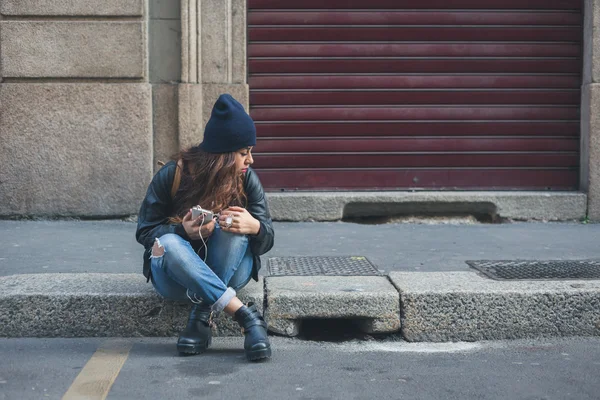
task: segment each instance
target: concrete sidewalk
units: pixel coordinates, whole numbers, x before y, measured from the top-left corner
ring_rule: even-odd
[[[600,225],[524,223],[496,225],[431,225],[409,224],[365,225],[345,223],[276,223],[276,248],[266,256],[357,255],[369,257],[386,275],[377,277],[262,277],[260,282],[251,284],[239,294],[243,301],[253,301],[262,306],[272,331],[283,335],[296,336],[308,320],[330,320],[353,323],[348,327],[368,334],[401,332],[405,339],[413,341],[445,341],[567,336],[600,336],[600,281],[503,282],[483,278],[463,262],[469,259],[583,259],[599,258]],[[36,221],[0,221],[0,233],[6,246],[0,261],[0,336],[43,336],[60,337],[83,336],[174,336],[185,321],[188,306],[166,302],[157,295],[141,275],[141,247],[134,240],[135,223],[126,222]],[[227,318],[219,318],[217,335],[239,334],[238,328]]]
[[[600,224],[554,223],[525,223],[454,225],[396,224],[370,225],[336,222],[309,223],[275,222],[275,247],[265,257],[318,255],[323,256],[358,255],[364,256],[387,273],[393,271],[469,271],[464,260],[479,259],[587,259],[600,257]],[[0,256],[0,275],[39,273],[141,273],[142,248],[134,239],[136,223],[118,221],[0,221],[0,237],[4,246]]]

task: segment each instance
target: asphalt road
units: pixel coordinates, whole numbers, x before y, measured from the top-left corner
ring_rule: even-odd
[[[264,257],[292,256],[358,255],[367,257],[383,271],[433,271],[470,270],[464,260],[475,259],[579,259],[600,258],[600,224],[552,223],[525,223],[458,225],[387,224],[381,225],[365,225],[353,223],[332,222],[328,223],[275,223],[276,238],[274,249]],[[119,221],[0,221],[0,242],[4,247],[0,253],[0,275],[23,273],[82,272],[141,273],[142,247],[134,240],[135,223]]]
[[[192,357],[180,357],[175,353],[174,338],[141,339],[0,339],[0,399],[20,400],[59,399],[66,393],[84,393],[90,396],[105,386],[109,400],[202,398],[207,399],[345,399],[510,399],[545,400],[556,399],[597,400],[600,396],[600,339],[579,338],[558,340],[432,344],[428,343],[417,344],[389,341],[355,341],[340,343],[307,342],[281,338],[273,338],[274,356],[269,362],[255,364],[247,362],[243,355],[241,338],[217,338],[208,353]],[[112,342],[129,349],[118,364],[108,352],[92,357],[99,347],[109,348]],[[105,368],[94,371],[90,370],[91,360],[103,360]]]

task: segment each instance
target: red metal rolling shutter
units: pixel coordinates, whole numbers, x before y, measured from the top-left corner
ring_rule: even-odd
[[[582,40],[581,1],[553,0],[248,0],[250,112],[257,125],[259,142],[255,152],[257,169],[267,190],[399,189],[541,189],[572,190],[577,188],[579,163],[579,117]]]

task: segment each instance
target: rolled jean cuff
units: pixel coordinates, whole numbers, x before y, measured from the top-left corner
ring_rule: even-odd
[[[236,294],[235,290],[230,287],[223,293],[223,294],[211,307],[211,311],[215,313],[215,314],[219,314],[229,303],[236,295]]]

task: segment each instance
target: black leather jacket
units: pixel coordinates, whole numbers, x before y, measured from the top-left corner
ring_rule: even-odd
[[[174,233],[189,241],[194,249],[198,250],[203,242],[190,240],[182,224],[173,224],[168,221],[169,217],[173,215],[173,204],[170,193],[176,170],[176,161],[170,161],[157,172],[148,188],[146,195],[142,203],[138,216],[136,240],[145,247],[143,272],[145,277],[150,281],[150,258],[151,250],[156,238],[168,233]],[[248,212],[260,222],[260,229],[258,234],[249,236],[249,244],[254,257],[252,277],[258,281],[258,272],[261,267],[260,255],[266,254],[274,245],[274,232],[271,218],[262,185],[255,172],[250,167],[245,175],[244,187],[248,202],[247,207]]]

